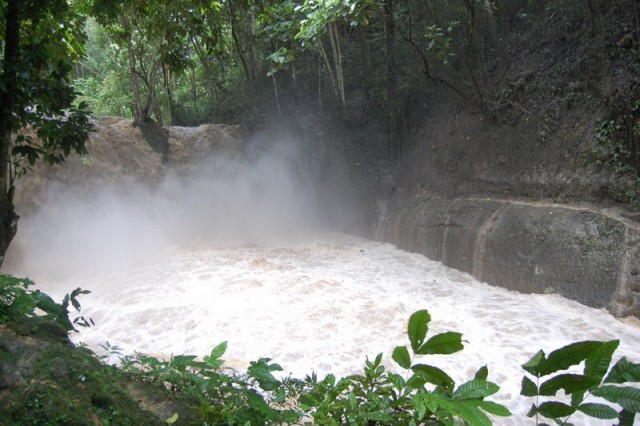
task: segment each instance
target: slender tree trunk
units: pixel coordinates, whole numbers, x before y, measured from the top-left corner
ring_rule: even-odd
[[[362,75],[363,87],[365,98],[367,107],[370,103],[370,69],[369,48],[366,36],[367,36],[366,31],[362,26],[359,30],[361,48],[362,62]]]
[[[342,62],[342,58],[340,46],[339,37],[337,30],[337,26],[335,22],[329,23],[328,31],[329,39],[332,51],[332,54],[335,71],[336,89],[341,110],[344,111],[346,104],[344,85],[344,80]]]
[[[247,49],[248,62],[250,66],[251,79],[258,80],[261,75],[260,69],[261,65],[257,44],[256,24],[255,13],[255,2],[252,1],[248,4],[243,3],[243,18],[246,49]]]
[[[121,16],[119,19],[121,24],[127,33],[127,45],[131,79],[133,88],[134,100],[133,110],[134,120],[134,126],[142,124],[144,120],[141,102],[137,70],[136,67],[136,60],[131,31],[129,22],[126,18]]]
[[[399,157],[401,149],[401,144],[399,130],[397,108],[396,75],[395,77],[395,40],[394,0],[385,0],[384,6],[385,16],[385,41],[387,69],[387,86],[388,118],[388,138],[391,151],[395,158]]]
[[[17,93],[17,76],[15,64],[19,63],[20,52],[20,30],[18,0],[7,0],[5,16],[4,53],[3,73],[0,81],[5,85],[4,90],[0,91],[0,140],[0,266],[2,265],[7,250],[17,231],[17,217],[13,203],[13,180],[10,173],[10,167],[12,143],[12,132],[11,113],[16,107],[15,101]]]
[[[338,89],[338,83],[332,66],[327,54],[323,42],[319,37],[318,42],[318,47],[321,59],[330,81],[336,102],[340,105],[340,95]]]
[[[280,117],[282,114],[279,96],[277,81],[275,75],[275,73],[272,73],[271,76],[273,84],[275,98],[278,114]]]
[[[210,63],[209,58],[204,50],[203,46],[194,38],[192,38],[192,44],[197,55],[200,61],[206,72],[208,78],[207,79],[208,84],[211,91],[211,95],[216,99],[220,94],[222,92],[222,88],[218,81],[215,78],[216,72]]]
[[[318,58],[317,71],[318,69],[318,111],[322,111],[323,107],[322,102],[322,68],[320,62],[320,58]]]
[[[233,0],[227,1],[228,9],[229,22],[233,43],[247,80],[251,80],[251,74],[247,65],[246,61],[244,57],[244,52],[238,38],[237,31],[236,18],[233,4]]]
[[[175,108],[175,103],[173,97],[173,92],[171,87],[170,74],[167,66],[163,62],[162,66],[164,87],[167,95],[167,103],[169,114],[169,121],[170,125],[176,125]]]

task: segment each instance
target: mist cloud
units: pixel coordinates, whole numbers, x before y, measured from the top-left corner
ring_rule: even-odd
[[[191,243],[219,245],[245,243],[259,244],[285,238],[290,239],[321,230],[336,229],[344,232],[356,215],[352,201],[348,165],[337,156],[330,154],[322,144],[301,141],[289,136],[273,138],[264,135],[253,138],[244,145],[243,154],[234,158],[214,156],[202,159],[193,167],[170,167],[161,182],[152,188],[131,177],[125,180],[119,175],[116,184],[107,179],[63,184],[51,182],[37,195],[43,199],[38,212],[20,220],[18,233],[8,257],[8,262],[33,276],[46,275],[67,276],[78,270],[100,271],[126,268],[146,262],[153,262],[159,253],[171,246]]]

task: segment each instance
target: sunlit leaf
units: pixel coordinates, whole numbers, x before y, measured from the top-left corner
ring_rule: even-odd
[[[416,350],[414,350],[416,354],[426,355],[429,354],[451,354],[462,350],[464,347],[461,340],[463,334],[455,332],[445,332],[432,337],[427,342],[423,344]]]
[[[408,336],[414,353],[422,345],[428,331],[428,325],[431,320],[430,313],[426,310],[419,310],[411,315],[408,324]]]
[[[392,355],[392,359],[399,365],[405,369],[409,369],[411,366],[411,357],[408,350],[405,346],[397,346],[394,350]]]

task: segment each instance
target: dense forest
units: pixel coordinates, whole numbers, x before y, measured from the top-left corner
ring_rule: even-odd
[[[302,111],[326,116],[352,127],[375,128],[386,135],[385,147],[392,158],[399,158],[412,131],[444,102],[456,109],[478,113],[497,126],[512,125],[530,117],[536,124],[541,141],[549,137],[563,112],[579,102],[590,102],[604,112],[596,137],[602,142],[595,160],[636,182],[613,196],[621,201],[635,201],[640,157],[639,141],[640,125],[638,43],[640,36],[637,1],[629,0],[556,0],[396,0],[216,1],[192,0],[149,2],[144,0],[116,1],[91,0],[31,2],[3,0],[2,6],[2,144],[2,162],[12,166],[2,173],[3,184],[3,252],[15,231],[16,218],[11,206],[14,179],[40,157],[49,162],[60,162],[72,149],[80,153],[90,125],[87,114],[131,117],[135,125],[194,125],[206,122],[240,123],[253,129],[275,118],[299,115]],[[15,136],[26,125],[31,125],[45,143],[40,146],[27,136]]]

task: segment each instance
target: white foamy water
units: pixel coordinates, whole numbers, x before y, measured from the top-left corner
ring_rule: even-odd
[[[230,248],[212,248],[202,244],[182,245],[157,256],[154,262],[122,271],[89,276],[74,275],[59,279],[32,275],[42,289],[58,297],[78,286],[93,292],[82,298],[83,314],[94,319],[96,326],[75,336],[101,354],[100,345],[108,341],[130,353],[136,351],[163,356],[174,354],[206,355],[218,342],[227,340],[229,348],[225,358],[230,365],[241,368],[259,357],[270,357],[295,376],[302,377],[312,371],[342,375],[361,371],[365,359],[383,351],[387,366],[394,368],[391,353],[395,345],[407,343],[405,330],[409,315],[419,309],[428,309],[432,317],[430,334],[459,330],[467,342],[464,351],[453,355],[425,357],[422,361],[445,369],[459,384],[472,378],[477,369],[486,364],[489,369],[489,379],[501,385],[501,391],[490,399],[508,406],[515,415],[511,418],[494,420],[497,425],[536,424],[525,416],[533,400],[518,396],[523,372],[520,366],[540,348],[548,352],[575,341],[621,339],[615,359],[625,356],[635,362],[639,362],[640,328],[637,322],[623,322],[600,310],[589,308],[554,295],[525,295],[481,283],[470,276],[418,255],[399,250],[392,246],[345,235],[329,234],[308,242],[276,245],[240,245]],[[572,418],[576,424],[611,424],[583,418]]]

